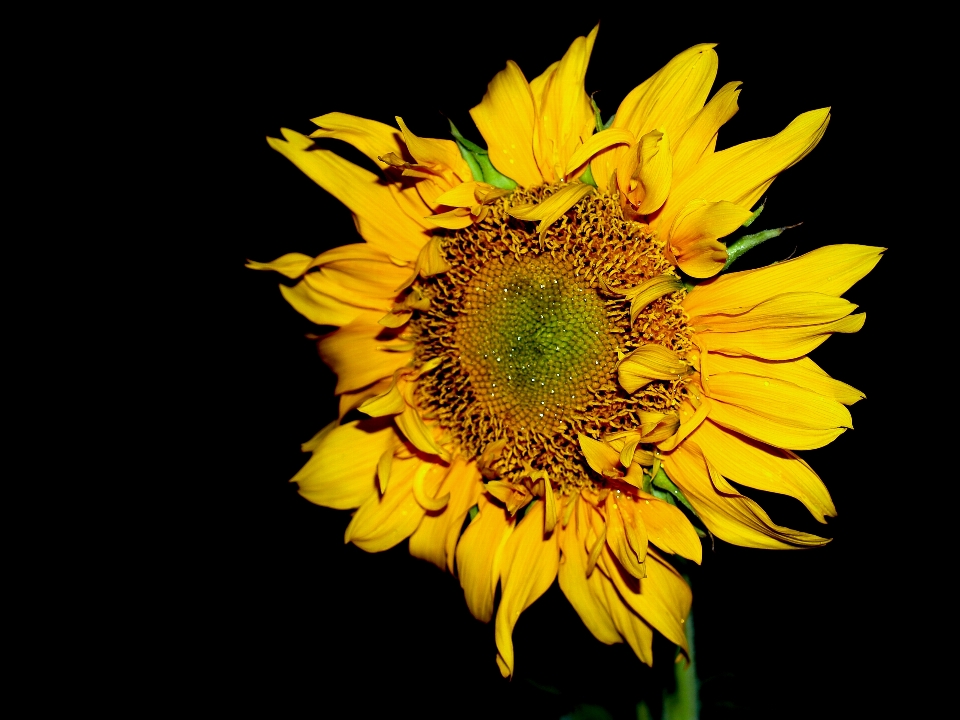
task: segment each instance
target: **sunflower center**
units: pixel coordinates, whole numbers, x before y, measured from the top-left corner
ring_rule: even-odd
[[[461,362],[479,403],[521,430],[529,429],[539,432],[563,431],[568,407],[575,407],[594,388],[610,377],[616,360],[616,344],[609,331],[605,304],[596,291],[577,279],[573,265],[542,256],[494,260],[483,265],[464,292],[463,312],[454,337],[462,349]]]
[[[617,197],[592,193],[550,226],[541,242],[533,223],[516,220],[507,211],[512,206],[540,202],[557,190],[557,186],[518,191],[496,202],[482,221],[461,230],[443,232],[440,243],[451,269],[445,273],[417,280],[417,287],[429,301],[429,309],[416,312],[409,326],[418,364],[432,363],[416,382],[416,404],[423,419],[439,424],[462,457],[477,458],[485,475],[530,488],[535,493],[544,474],[558,493],[568,494],[586,486],[595,490],[607,483],[587,465],[579,444],[579,435],[599,439],[609,434],[636,431],[643,411],[674,413],[679,407],[685,380],[655,381],[630,395],[617,383],[618,352],[625,354],[653,342],[684,356],[692,349],[679,291],[655,300],[631,321],[631,307],[623,291],[656,276],[674,273],[658,239],[641,224],[623,219]]]

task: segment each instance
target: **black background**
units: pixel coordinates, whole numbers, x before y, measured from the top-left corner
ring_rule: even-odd
[[[802,454],[826,481],[840,514],[824,528],[809,518],[799,503],[751,492],[779,523],[835,538],[826,548],[802,551],[760,551],[718,544],[693,571],[696,646],[705,718],[836,717],[890,700],[903,625],[895,609],[909,600],[888,579],[900,572],[895,557],[897,466],[889,436],[896,400],[890,375],[881,370],[889,355],[894,314],[893,271],[905,261],[898,233],[888,231],[882,197],[887,190],[876,147],[879,70],[839,30],[784,37],[780,28],[746,20],[740,37],[717,32],[706,19],[611,13],[542,20],[498,9],[490,22],[478,6],[471,16],[403,13],[385,19],[360,7],[337,20],[299,10],[266,15],[231,42],[211,74],[211,88],[225,101],[214,126],[222,129],[225,164],[204,178],[216,200],[217,273],[206,286],[215,302],[202,310],[212,328],[214,362],[205,369],[211,387],[223,387],[215,432],[228,431],[208,452],[214,505],[199,526],[209,528],[199,558],[197,585],[211,602],[197,602],[189,651],[201,664],[230,676],[223,697],[266,703],[280,715],[288,707],[314,709],[320,715],[381,716],[558,718],[581,702],[605,705],[617,717],[632,717],[634,703],[671,668],[672,648],[659,644],[655,671],[642,665],[625,645],[606,647],[591,637],[555,585],[522,616],[514,634],[517,672],[512,681],[500,679],[492,629],[469,616],[457,579],[409,556],[405,545],[372,556],[342,542],[350,513],[312,506],[287,482],[306,459],[298,447],[335,416],[334,379],[304,335],[314,329],[280,298],[277,275],[243,269],[246,258],[267,261],[287,252],[317,253],[358,239],[349,212],[264,142],[284,127],[311,133],[310,117],[337,110],[390,123],[397,114],[420,136],[448,137],[447,116],[470,138],[481,140],[467,115],[507,59],[514,59],[531,80],[599,19],[601,26],[585,83],[607,118],[624,95],[680,51],[698,42],[717,42],[720,61],[715,90],[731,79],[744,81],[739,113],[721,130],[718,149],[776,133],[803,111],[832,105],[832,123],[816,150],[772,184],[759,228],[804,223],[741,260],[740,268],[776,261],[826,244],[848,242],[890,247],[877,269],[845,295],[869,315],[861,333],[835,336],[812,355],[830,374],[863,390],[868,398],[852,408],[855,428],[824,449]]]

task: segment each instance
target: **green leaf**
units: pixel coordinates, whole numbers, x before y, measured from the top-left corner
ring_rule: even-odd
[[[513,180],[499,172],[493,165],[489,158],[489,154],[487,150],[463,137],[452,121],[448,120],[452,134],[462,155],[470,168],[474,180],[484,182],[500,189],[511,190],[517,187],[517,183]]]
[[[562,716],[560,720],[613,720],[613,715],[602,706],[583,703],[577,705],[574,709],[572,713]]]

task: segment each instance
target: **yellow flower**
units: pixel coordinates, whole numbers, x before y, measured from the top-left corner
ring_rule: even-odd
[[[830,246],[768,268],[718,275],[729,259],[722,239],[740,228],[777,175],[815,147],[830,120],[827,108],[802,114],[777,135],[715,152],[718,130],[737,110],[738,83],[728,84],[707,100],[718,67],[713,45],[698,45],[682,53],[625,97],[612,121],[602,125],[583,86],[596,29],[531,82],[513,61],[494,77],[471,115],[487,145],[419,137],[398,117],[397,128],[337,112],[317,117],[311,138],[289,130],[268,142],[352,211],[362,240],[312,257],[296,253],[249,267],[278,271],[297,282],[280,290],[295,309],[316,324],[333,329],[319,338],[319,353],[338,375],[339,418],[302,446],[313,456],[294,478],[307,500],[334,508],[355,509],[345,539],[372,553],[409,540],[410,553],[457,574],[474,617],[494,621],[499,667],[506,677],[515,671],[512,631],[519,617],[555,580],[592,633],[604,643],[626,642],[649,665],[655,629],[687,653],[684,625],[693,598],[670,556],[700,563],[705,531],[734,544],[764,548],[822,545],[825,539],[779,526],[732,484],[797,497],[821,523],[836,512],[821,479],[793,451],[822,447],[852,425],[846,406],[862,398],[857,390],[831,378],[806,356],[832,333],[859,331],[865,317],[839,296],[875,266],[882,249],[855,245]],[[349,143],[381,170],[373,173],[338,156],[330,140]]]

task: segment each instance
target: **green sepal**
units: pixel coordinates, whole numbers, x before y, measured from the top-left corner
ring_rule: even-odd
[[[675,499],[673,495],[666,491],[660,489],[656,487],[653,487],[648,491],[657,498],[670,504],[676,506],[677,504]]]
[[[474,154],[458,141],[457,146],[463,158],[466,162],[470,169],[472,177],[476,181],[483,181],[483,171]]]
[[[764,199],[759,208],[755,211],[742,223],[742,227],[748,227],[759,217],[763,210],[765,206],[766,199]]]
[[[448,120],[452,134],[463,157],[467,163],[475,180],[480,181],[501,189],[512,190],[517,187],[517,183],[497,170],[490,161],[488,151],[463,137],[452,121]]]
[[[652,483],[655,487],[668,492],[674,498],[681,503],[696,517],[700,518],[680,489],[672,482],[661,467],[653,478]]]
[[[609,128],[612,124],[615,119],[617,113],[613,113],[608,119],[601,129],[604,130]]]
[[[596,182],[592,174],[592,170],[590,164],[588,163],[586,168],[579,178],[582,183],[588,184],[596,188],[598,187]]]
[[[518,517],[517,521],[520,522],[539,500],[540,498],[534,497],[527,505],[520,509],[518,513]]]
[[[736,260],[748,251],[768,240],[779,236],[784,231],[798,225],[791,225],[762,231],[741,237],[727,246],[728,259],[720,272],[726,272],[733,263]]]
[[[600,110],[594,99],[591,94],[590,100],[594,113],[595,125],[597,133],[601,131],[605,128],[602,121]]]
[[[477,504],[474,504],[468,511],[468,522],[472,522],[479,513],[479,508]]]

